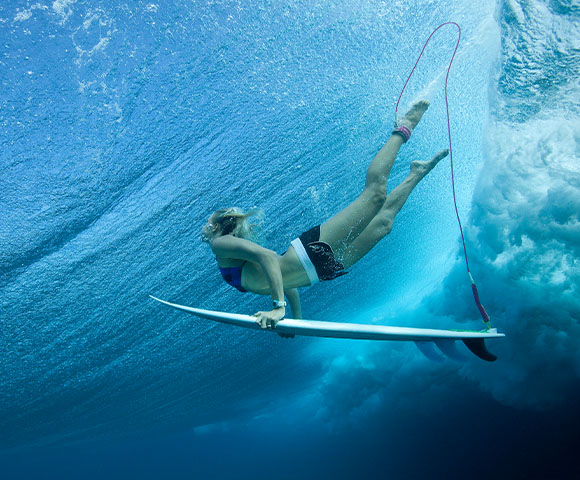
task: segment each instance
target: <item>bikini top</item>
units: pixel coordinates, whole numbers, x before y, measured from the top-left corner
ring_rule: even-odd
[[[242,286],[241,282],[242,270],[246,262],[240,266],[232,267],[219,267],[220,272],[223,278],[227,283],[235,288],[241,292],[248,292]]]

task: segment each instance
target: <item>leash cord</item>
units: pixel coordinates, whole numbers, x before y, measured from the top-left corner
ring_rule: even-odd
[[[445,81],[445,101],[447,121],[448,138],[451,173],[451,177],[453,200],[457,220],[461,236],[467,272],[469,276],[475,301],[484,322],[489,329],[490,325],[490,318],[485,309],[481,303],[475,282],[469,268],[468,258],[464,234],[458,210],[456,198],[454,172],[453,165],[453,156],[451,136],[449,108],[447,89],[449,73],[459,45],[461,37],[461,28],[456,22],[445,22],[437,27],[429,36],[424,45],[402,89],[396,104],[395,113],[395,118],[397,118],[397,114],[400,101],[404,91],[420,60],[429,42],[435,33],[441,28],[447,25],[454,25],[458,30],[458,36],[454,51],[448,66]]]

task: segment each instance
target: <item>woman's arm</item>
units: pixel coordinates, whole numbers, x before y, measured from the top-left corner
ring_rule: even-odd
[[[218,256],[244,260],[259,264],[262,268],[270,287],[273,302],[284,302],[284,297],[283,280],[277,255],[274,251],[269,250],[251,241],[228,235],[218,238],[213,241],[211,245],[213,252]],[[282,306],[269,311],[256,313],[257,321],[262,328],[275,327],[276,323],[285,316],[285,308]]]
[[[278,302],[284,303],[284,297],[283,280],[276,252],[269,251],[261,255],[258,261],[270,285],[273,304],[274,305]],[[285,316],[285,306],[276,306],[270,311],[260,311],[255,314],[257,321],[262,328],[275,328],[277,323]]]
[[[290,289],[285,291],[285,293],[290,305],[292,313],[294,319],[301,319],[302,317],[301,306],[299,294],[297,289]]]

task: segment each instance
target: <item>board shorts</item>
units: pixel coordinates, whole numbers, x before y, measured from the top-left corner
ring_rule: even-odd
[[[324,242],[320,241],[320,224],[303,233],[296,239],[291,242],[297,255],[299,260],[304,268],[312,285],[321,281],[325,281],[332,280],[348,273],[344,268],[343,264],[337,261],[330,245]]]

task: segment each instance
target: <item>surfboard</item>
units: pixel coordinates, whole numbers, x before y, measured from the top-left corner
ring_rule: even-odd
[[[296,319],[286,318],[278,322],[275,329],[262,329],[256,322],[256,317],[248,315],[201,309],[172,303],[150,295],[151,298],[169,307],[209,320],[251,329],[277,333],[283,337],[292,337],[297,335],[332,338],[384,341],[414,341],[422,353],[432,360],[439,361],[445,359],[435,349],[433,345],[437,346],[439,352],[450,358],[458,360],[464,359],[461,353],[456,349],[455,341],[462,341],[470,351],[480,358],[487,361],[494,361],[498,358],[488,351],[484,340],[504,337],[504,333],[498,333],[496,328],[481,331],[459,330],[446,330],[378,325],[374,324],[362,324]]]

